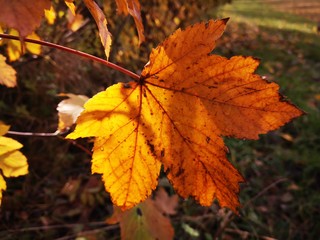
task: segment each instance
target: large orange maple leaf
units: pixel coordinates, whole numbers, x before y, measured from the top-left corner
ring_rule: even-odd
[[[239,205],[238,195],[239,183],[245,180],[226,158],[226,150],[222,136],[229,136],[250,139],[257,139],[258,135],[278,128],[292,119],[301,115],[302,111],[283,99],[278,92],[279,86],[274,83],[269,83],[254,73],[259,63],[255,58],[238,56],[230,59],[211,54],[217,40],[224,31],[227,19],[196,24],[183,31],[179,29],[155,49],[151,53],[149,62],[144,68],[139,81],[134,81],[127,83],[119,83],[96,95],[85,104],[85,109],[78,119],[76,129],[68,137],[74,139],[80,137],[96,137],[93,151],[92,172],[103,174],[106,190],[110,192],[113,202],[123,209],[127,209],[146,199],[157,186],[157,180],[162,164],[176,191],[183,197],[193,196],[200,204],[209,206],[216,197],[222,207],[228,207],[236,212]]]

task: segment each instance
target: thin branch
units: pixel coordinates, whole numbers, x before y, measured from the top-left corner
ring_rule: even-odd
[[[276,181],[272,183],[259,192],[259,193],[252,198],[243,205],[243,208],[247,207],[248,205],[258,198],[265,193],[270,189],[276,185],[282,182],[287,181],[288,181],[288,178],[281,178]]]
[[[23,41],[50,47],[54,48],[74,54],[83,57],[103,64],[113,69],[123,73],[127,75],[136,80],[137,80],[141,79],[139,75],[128,70],[120,66],[103,59],[84,52],[67,47],[52,43],[41,40],[39,40],[24,38]],[[20,39],[18,36],[14,36],[9,34],[0,34],[0,38],[2,38],[20,41]]]
[[[57,137],[61,139],[69,142],[76,147],[80,149],[86,153],[90,156],[92,156],[92,152],[88,149],[81,145],[76,142],[76,141],[62,137],[61,135],[62,135],[69,131],[67,130],[62,132],[58,131],[51,133],[41,133],[27,132],[9,131],[5,134],[8,134],[22,136],[28,136],[45,137]]]
[[[232,222],[236,215],[230,210],[224,217],[224,218],[219,228],[216,232],[213,238],[214,239],[218,239],[218,238],[231,222]],[[289,180],[286,178],[281,178],[276,181],[272,183],[266,187],[257,194],[243,205],[242,207],[243,209],[245,208],[251,203],[265,193],[271,188],[280,183]]]
[[[32,136],[49,137],[54,137],[59,135],[63,133],[57,131],[52,133],[42,133],[26,132],[10,131],[8,131],[7,134],[23,136]]]
[[[76,147],[80,149],[86,153],[90,156],[92,156],[92,152],[90,150],[79,144],[74,140],[65,138],[59,136],[60,138],[69,142]]]
[[[243,239],[248,239],[249,236],[258,237],[256,236],[251,233],[250,232],[237,229],[226,228],[225,230],[226,232],[235,233],[239,235]],[[275,238],[267,236],[258,236],[259,239],[266,240],[276,240]]]

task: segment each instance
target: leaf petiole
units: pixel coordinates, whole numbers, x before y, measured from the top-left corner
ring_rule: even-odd
[[[97,62],[101,63],[113,69],[123,73],[136,80],[137,80],[141,79],[139,75],[128,70],[120,66],[103,59],[84,52],[67,47],[52,43],[41,40],[39,40],[24,38],[23,41],[50,47],[54,48],[74,54],[91,60]],[[0,34],[0,38],[2,38],[20,41],[20,39],[18,36],[14,36],[9,34]]]
[[[57,137],[68,141],[72,144],[80,149],[86,153],[91,156],[92,154],[90,150],[72,140],[61,137],[61,135],[66,133],[68,130],[64,132],[55,131],[57,132],[47,133],[41,133],[27,132],[9,131],[5,134],[21,136],[27,136],[44,137]]]

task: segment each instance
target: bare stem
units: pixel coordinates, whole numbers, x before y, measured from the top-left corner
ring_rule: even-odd
[[[76,147],[80,149],[86,153],[90,156],[92,156],[92,154],[90,150],[79,144],[75,141],[70,139],[63,138],[61,135],[67,132],[67,131],[62,132],[58,131],[51,133],[42,133],[26,132],[8,131],[7,134],[22,136],[28,136],[45,137],[57,137],[63,139],[61,140],[66,140],[72,144]]]
[[[213,238],[214,239],[218,239],[219,237],[222,233],[234,219],[236,215],[230,210],[229,210],[227,214],[224,217],[224,218],[221,223],[219,228],[215,234]],[[286,178],[281,178],[272,183],[266,187],[256,195],[248,201],[241,207],[244,208],[245,208],[255,200],[265,193],[270,189],[276,185],[280,183],[289,180]]]
[[[103,59],[84,52],[67,47],[52,43],[41,40],[39,40],[24,38],[23,41],[50,47],[54,48],[74,54],[83,57],[103,64],[113,69],[123,73],[136,80],[137,80],[141,79],[139,75],[128,70],[120,66]],[[9,34],[0,34],[0,38],[2,38],[20,41],[20,39],[18,36],[14,36]]]
[[[45,137],[49,137],[53,136],[52,137],[60,135],[61,133],[57,131],[58,132],[50,133],[42,133],[26,132],[22,132],[12,131],[8,131],[7,134],[15,135],[24,136],[38,136]]]

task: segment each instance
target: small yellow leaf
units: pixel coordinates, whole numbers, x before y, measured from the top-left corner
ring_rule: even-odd
[[[9,59],[9,61],[15,61],[20,58],[21,54],[21,48],[22,50],[21,42],[19,41],[9,40],[7,44],[7,52]],[[38,44],[28,43],[24,43],[27,50],[33,54],[38,55],[41,53],[41,46]],[[38,40],[40,40],[40,38],[37,34],[33,33],[32,33],[26,37],[28,38]],[[17,31],[13,29],[10,29],[9,34],[14,36],[18,36],[19,35]]]
[[[0,121],[0,136],[1,136],[7,133],[10,127],[11,126],[7,125]]]
[[[7,49],[6,47],[8,57],[10,62],[15,61],[20,58],[21,54],[21,49],[22,49],[20,41],[8,40],[7,43]],[[19,35],[17,31],[13,29],[12,28],[9,32],[10,35],[17,36]]]
[[[27,174],[28,172],[28,165],[26,157],[19,151],[18,151],[23,145],[15,140],[7,137],[0,136],[0,171],[2,174],[0,172],[0,205],[1,203],[2,195],[2,191],[6,190],[6,184],[3,178],[2,173],[6,177],[15,177]],[[5,134],[8,130],[10,127],[0,122],[0,135]]]
[[[112,44],[111,34],[108,30],[107,25],[107,21],[103,12],[96,3],[92,0],[84,0],[85,5],[86,5],[90,12],[93,17],[94,18],[99,30],[99,33],[102,44],[104,46],[105,52],[107,59],[108,59],[110,52],[111,42]]]
[[[6,189],[6,183],[2,175],[0,173],[0,204],[1,206],[2,196],[2,191],[5,191]]]
[[[54,24],[56,17],[56,13],[52,5],[49,10],[46,10],[45,8],[45,17],[47,21],[50,25]]]
[[[29,52],[33,54],[38,55],[41,53],[41,45],[37,44],[33,44],[33,43],[26,42],[25,45],[26,43],[26,48]],[[27,36],[27,38],[28,38],[36,40],[40,40],[40,37],[36,34],[34,32]]]
[[[68,7],[73,15],[76,15],[75,11],[76,9],[75,4],[74,6],[73,0],[65,0],[65,3]]]
[[[0,136],[0,155],[7,154],[5,153],[11,152],[18,149],[22,148],[23,145],[17,141],[11,138]]]
[[[8,87],[15,87],[16,85],[16,72],[10,65],[6,64],[6,58],[2,55],[0,55],[0,84],[4,85]]]
[[[0,38],[0,47],[2,45],[4,41],[3,42],[3,38]],[[2,28],[1,27],[0,25],[0,34],[3,34],[4,33]]]
[[[19,151],[14,151],[3,154],[0,155],[0,169],[2,169],[2,172],[4,176],[9,177],[15,177],[27,174],[28,172],[28,165],[26,157]]]
[[[57,109],[59,117],[59,121],[58,130],[62,131],[70,127],[75,123],[77,118],[83,110],[83,106],[88,99],[90,99],[86,96],[82,95],[77,95],[69,93],[70,94],[61,94],[58,96],[65,96],[69,98],[64,100],[63,100],[58,104]]]

